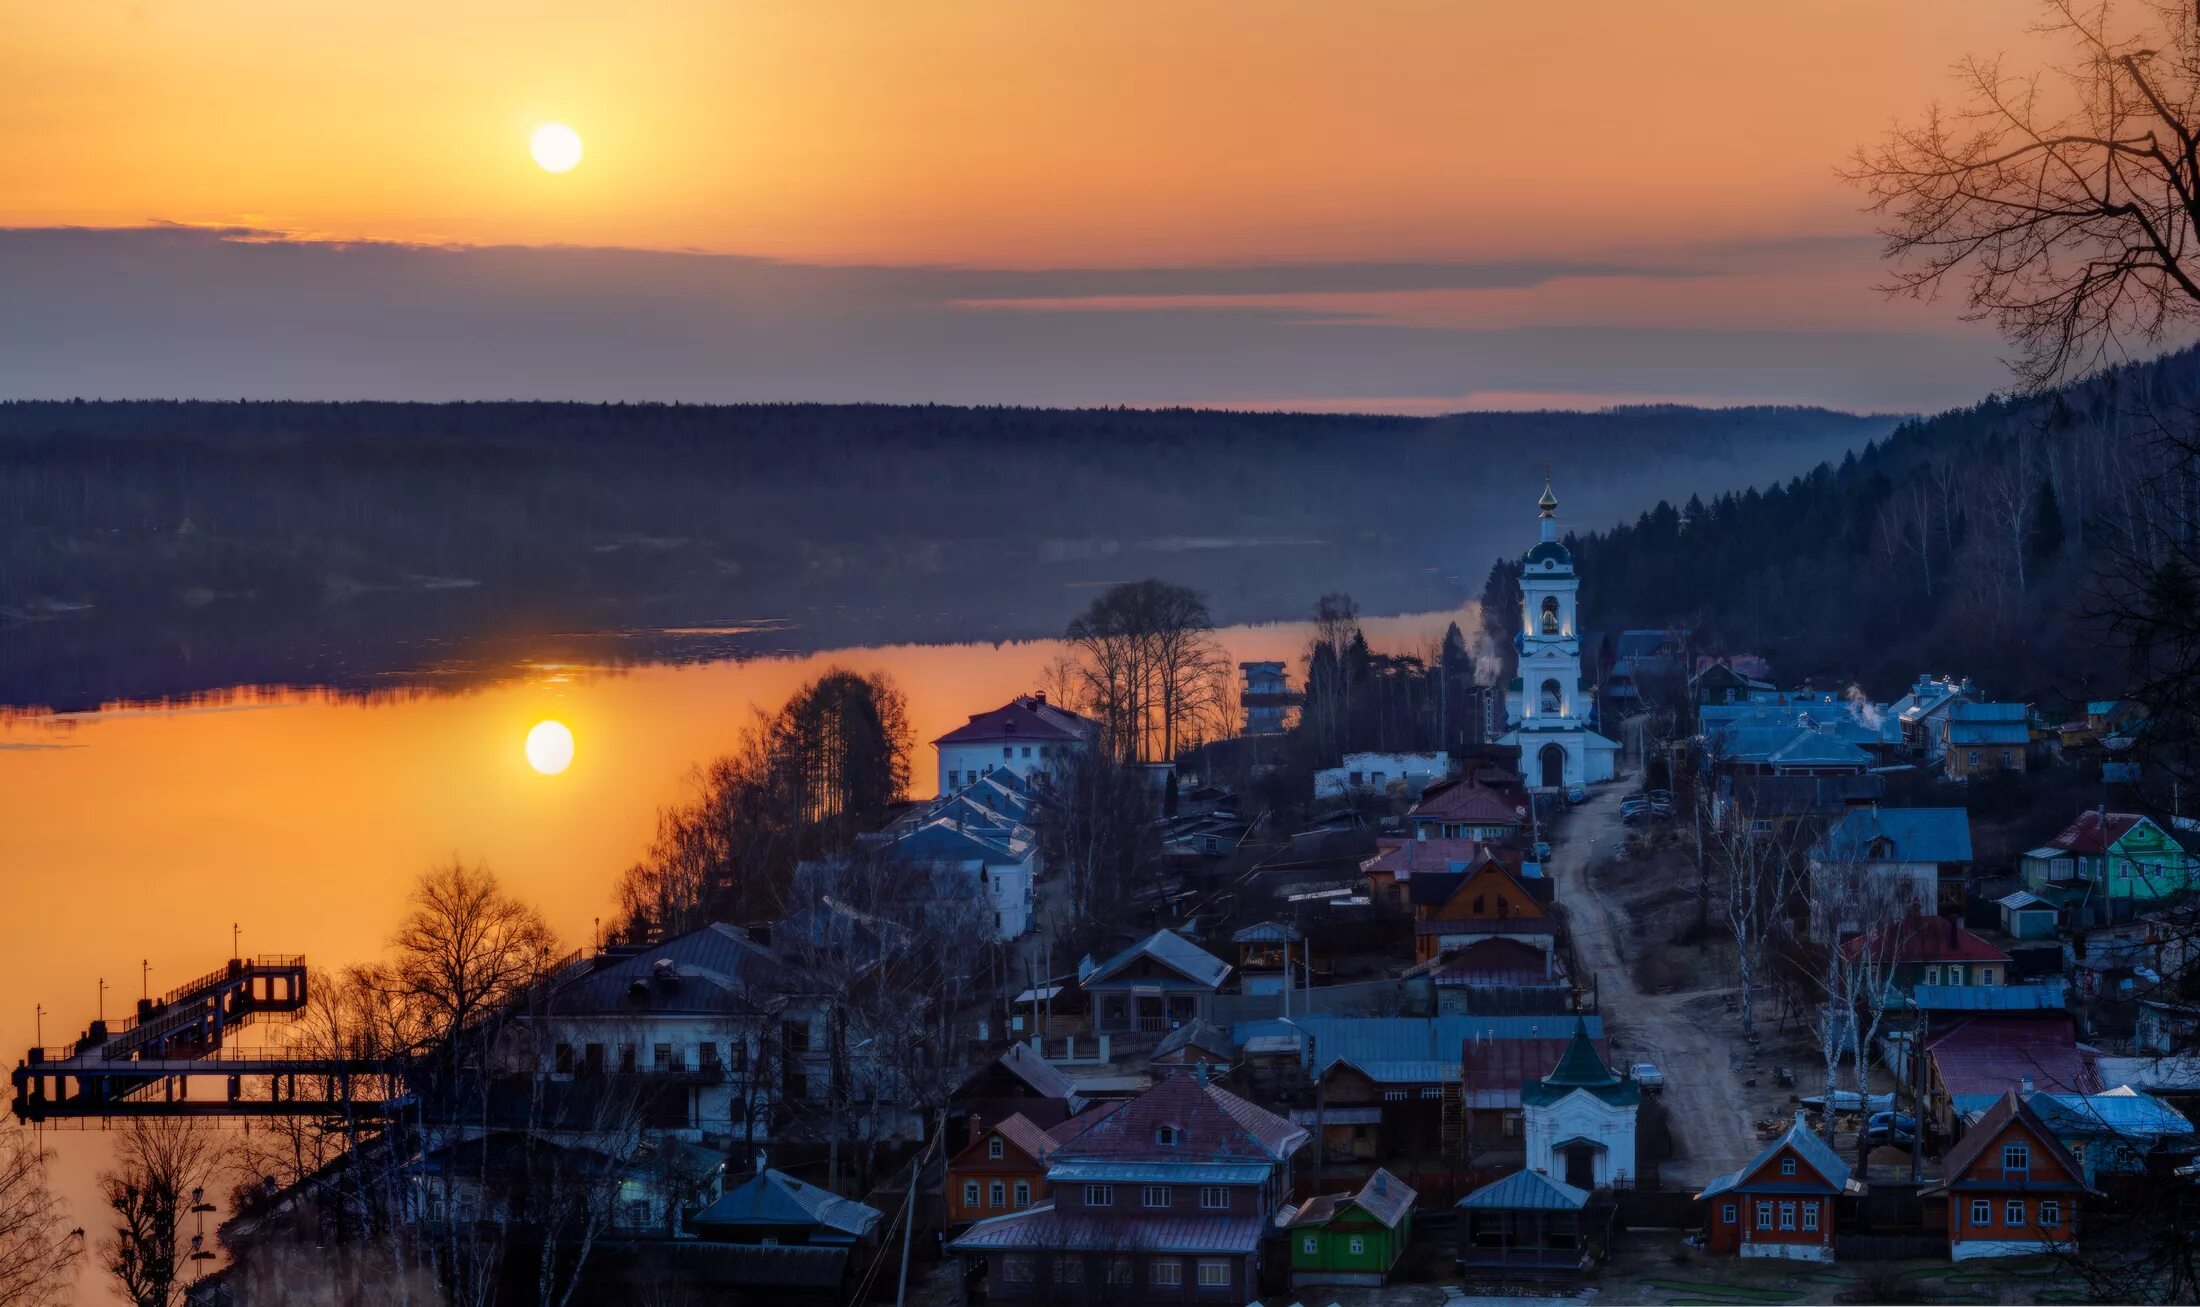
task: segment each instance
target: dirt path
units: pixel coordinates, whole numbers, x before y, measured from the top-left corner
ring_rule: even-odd
[[[1594,795],[1565,819],[1549,865],[1559,904],[1565,909],[1577,958],[1584,970],[1594,975],[1608,1032],[1620,1038],[1624,1062],[1655,1061],[1664,1074],[1663,1101],[1674,1137],[1675,1156],[1663,1166],[1666,1179],[1701,1182],[1748,1162],[1760,1148],[1751,1132],[1743,1089],[1734,1071],[1721,990],[1649,996],[1636,987],[1625,950],[1643,947],[1623,909],[1596,891],[1588,870],[1614,856],[1625,843],[1618,802],[1628,787],[1615,784]]]

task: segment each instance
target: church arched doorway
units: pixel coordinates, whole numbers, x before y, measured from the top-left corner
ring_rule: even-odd
[[[1544,745],[1539,755],[1542,787],[1559,788],[1565,784],[1566,753],[1562,746],[1552,743]]]

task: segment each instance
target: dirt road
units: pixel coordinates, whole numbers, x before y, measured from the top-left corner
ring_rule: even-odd
[[[1577,957],[1584,970],[1594,975],[1608,1034],[1620,1040],[1622,1062],[1655,1061],[1664,1074],[1663,1100],[1674,1137],[1675,1156],[1663,1166],[1665,1179],[1701,1182],[1748,1162],[1760,1148],[1750,1130],[1749,1110],[1733,1059],[1732,1020],[1723,1010],[1724,989],[1661,995],[1645,994],[1636,987],[1626,956],[1633,949],[1656,946],[1634,935],[1624,911],[1596,891],[1588,869],[1614,856],[1625,844],[1618,802],[1628,786],[1610,785],[1573,810],[1560,828],[1548,869],[1556,880],[1556,901],[1565,909]]]

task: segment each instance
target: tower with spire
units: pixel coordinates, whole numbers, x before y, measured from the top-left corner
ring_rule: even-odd
[[[1641,1097],[1640,1084],[1613,1069],[1596,1047],[1584,1022],[1577,1020],[1576,1028],[1552,1073],[1523,1087],[1522,1102],[1527,1168],[1578,1188],[1595,1190],[1636,1179],[1636,1123]]]
[[[1539,540],[1523,556],[1521,580],[1522,612],[1516,639],[1519,674],[1508,687],[1506,701],[1509,731],[1498,743],[1520,749],[1520,770],[1531,787],[1560,789],[1610,780],[1614,776],[1618,744],[1588,728],[1594,707],[1591,688],[1583,676],[1577,605],[1579,582],[1570,550],[1560,541],[1557,522],[1558,500],[1548,476],[1538,503]]]

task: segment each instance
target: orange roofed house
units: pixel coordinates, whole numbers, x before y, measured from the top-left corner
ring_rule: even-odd
[[[1553,884],[1545,877],[1518,874],[1485,849],[1479,861],[1461,872],[1416,876],[1412,883],[1416,961],[1424,963],[1478,941],[1494,937],[1520,940],[1549,953],[1556,928],[1549,911]]]
[[[948,1163],[946,1192],[949,1224],[958,1226],[987,1217],[1023,1210],[1047,1198],[1046,1168],[1058,1146],[1119,1106],[1113,1102],[1101,1104],[1045,1130],[1018,1113],[982,1131]]]
[[[1946,1197],[1947,1225],[1952,1260],[2031,1255],[2075,1245],[2078,1200],[2092,1192],[2083,1182],[2081,1167],[2029,1104],[2016,1092],[2006,1092],[1943,1158],[1943,1181],[1921,1192],[1928,1198]]]
[[[1832,1262],[1836,1200],[1862,1194],[1862,1186],[1851,1177],[1851,1168],[1812,1130],[1800,1112],[1789,1129],[1745,1167],[1713,1179],[1698,1196],[1706,1203],[1707,1246],[1712,1252]]]

